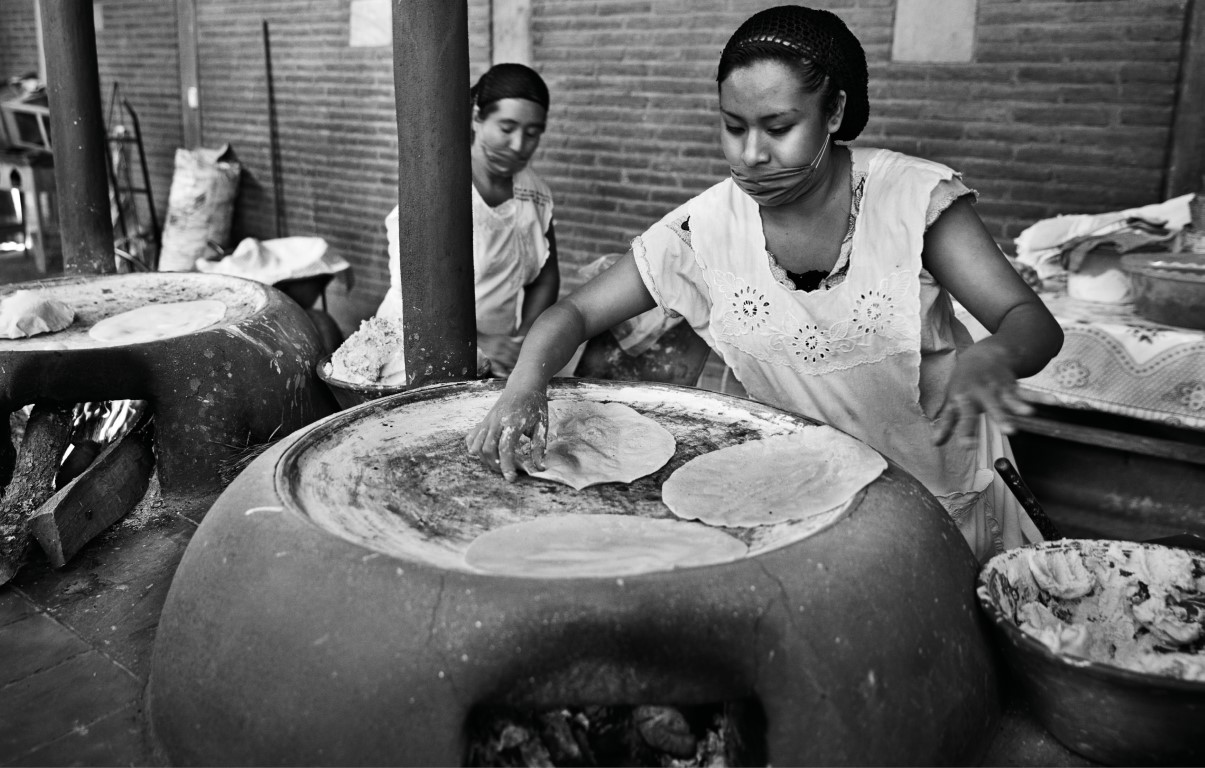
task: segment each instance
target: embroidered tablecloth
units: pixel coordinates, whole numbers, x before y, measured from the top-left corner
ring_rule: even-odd
[[[1205,332],[1149,322],[1136,314],[1132,305],[1114,305],[1071,299],[1061,292],[1039,294],[1063,329],[1066,338],[1059,354],[1039,374],[1019,381],[1022,398],[1031,402],[1111,413],[1183,427],[1205,429]],[[976,340],[986,334],[982,327],[960,313]]]

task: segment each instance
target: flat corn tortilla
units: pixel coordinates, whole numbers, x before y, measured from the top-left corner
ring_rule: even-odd
[[[465,564],[484,572],[507,575],[551,578],[619,576],[728,562],[746,556],[747,548],[743,542],[724,532],[697,523],[623,515],[587,514],[569,514],[542,517],[493,529],[475,539],[465,551]]]
[[[89,331],[89,336],[97,341],[113,344],[138,343],[185,335],[206,328],[221,320],[226,314],[226,304],[216,300],[196,300],[192,301],[151,304],[105,318],[96,323]]]
[[[631,482],[661,468],[674,454],[677,445],[673,435],[654,421],[624,404],[555,400],[549,403],[549,421],[544,470],[535,469],[527,455],[520,455],[519,464],[530,476],[556,481],[579,490],[595,484],[611,482]]]
[[[75,315],[74,310],[63,302],[51,297],[47,291],[19,290],[0,300],[0,337],[14,339],[61,331],[73,322]]]
[[[723,527],[752,527],[814,518],[841,506],[881,474],[888,465],[883,457],[867,445],[829,426],[809,426],[795,432],[747,442],[698,456],[677,469],[663,484],[662,500],[677,517]]]

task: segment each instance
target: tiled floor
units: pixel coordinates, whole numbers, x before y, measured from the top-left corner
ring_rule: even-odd
[[[141,505],[87,546],[61,570],[52,569],[40,552],[0,592],[0,765],[160,765],[143,727],[142,702],[159,614],[176,567],[197,524],[192,521],[208,507],[213,498],[164,499],[153,490]]]
[[[158,619],[176,566],[212,498],[164,498],[153,481],[146,498],[135,510],[94,540],[62,569],[52,569],[39,551],[8,585],[0,586],[0,766],[164,766],[146,731],[143,702]],[[1090,765],[1062,747],[1039,726],[1017,697],[1011,696],[997,736],[989,746],[985,762],[992,765]],[[699,386],[738,395],[744,393],[714,357],[706,366]],[[0,256],[0,285],[37,277],[28,264],[9,256]]]

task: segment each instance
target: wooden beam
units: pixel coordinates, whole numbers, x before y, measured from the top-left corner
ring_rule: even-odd
[[[202,145],[202,115],[200,97],[198,46],[196,14],[196,0],[176,0],[177,18],[177,37],[179,56],[179,75],[183,138],[185,148],[193,149]]]
[[[1205,193],[1205,0],[1187,0],[1185,11],[1185,30],[1182,43],[1180,71],[1172,130],[1170,140],[1164,195],[1164,200],[1190,192]]]
[[[404,352],[409,386],[476,378],[475,300],[472,249],[468,28],[466,0],[393,0],[393,60],[398,138],[400,275],[403,300]]]
[[[91,540],[134,508],[144,497],[154,466],[151,433],[151,409],[144,405],[135,427],[129,432],[106,446],[82,474],[73,479],[42,504],[30,519],[29,528],[54,568],[60,568]]]
[[[1133,434],[1087,425],[1066,423],[1038,416],[1012,416],[1018,430],[1035,434],[1099,447],[1131,452],[1148,456],[1171,459],[1205,466],[1205,447],[1163,438]]]
[[[47,57],[47,83],[60,231],[65,271],[70,274],[103,274],[116,272],[107,170],[107,147],[101,102],[92,3],[83,1],[39,0]]]
[[[70,438],[73,407],[48,406],[39,404],[33,408],[27,423],[12,480],[5,490],[0,505],[0,585],[7,583],[25,563],[33,538],[28,524],[32,513],[54,493],[54,478]]]

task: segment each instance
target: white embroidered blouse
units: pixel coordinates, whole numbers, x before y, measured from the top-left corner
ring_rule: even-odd
[[[943,503],[981,559],[1002,548],[1034,539],[1036,531],[991,469],[993,459],[1010,453],[998,427],[983,420],[978,450],[932,444],[933,418],[943,399],[958,351],[973,342],[954,314],[951,299],[920,262],[925,230],[955,198],[972,193],[949,167],[886,150],[852,148],[852,182],[856,191],[850,229],[837,264],[817,290],[801,291],[767,252],[758,205],[728,178],[687,202],[633,241],[632,249],[641,278],[661,309],[682,317],[722,357],[752,398],[821,420],[863,440],[912,473]]]

